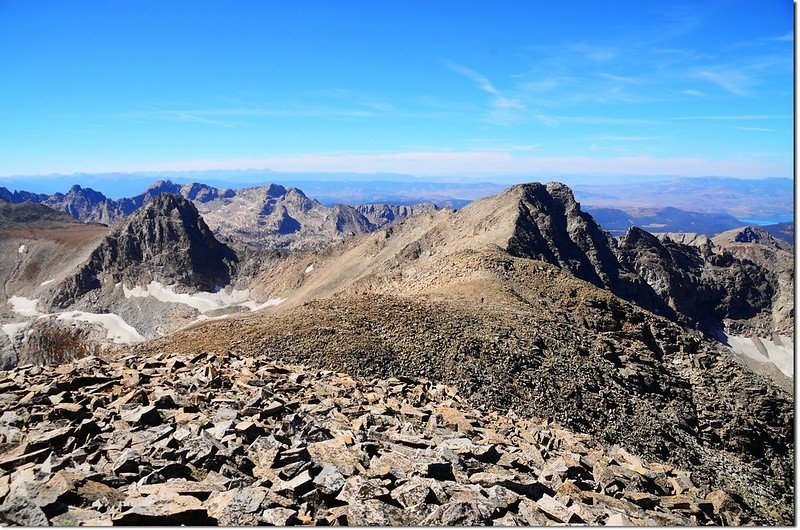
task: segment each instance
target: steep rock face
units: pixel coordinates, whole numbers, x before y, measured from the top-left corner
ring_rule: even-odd
[[[637,272],[678,315],[683,323],[714,333],[724,328],[730,331],[757,330],[768,336],[775,330],[764,328],[764,320],[770,320],[779,287],[775,272],[745,257],[743,250],[739,257],[708,239],[689,238],[693,245],[687,245],[675,241],[668,235],[660,239],[634,226],[619,242],[617,250],[621,263]]]
[[[220,198],[230,198],[235,195],[235,191],[230,189],[220,189],[200,183],[190,183],[181,187],[180,192],[181,195],[190,200],[197,203],[205,203]]]
[[[655,236],[637,227],[632,227],[619,241],[617,253],[623,266],[637,272],[666,304],[678,314],[688,318],[688,323],[697,325],[712,326],[720,320],[718,307],[725,295],[724,287],[703,280],[706,262],[703,251],[710,256],[710,247],[699,248],[676,243],[668,239],[662,242]]]
[[[237,259],[233,250],[217,241],[191,202],[179,196],[164,193],[152,200],[109,234],[91,255],[87,263],[54,294],[53,304],[64,307],[88,291],[101,286],[101,275],[104,281],[123,282],[127,285],[145,285],[154,280],[170,285],[174,284],[211,292],[216,286],[228,284]]]
[[[26,191],[16,191],[12,192],[4,187],[0,187],[0,197],[10,202],[15,203],[30,202],[39,203],[45,200],[48,196],[45,194],[38,194]]]
[[[76,219],[86,222],[101,223],[111,225],[118,219],[131,213],[134,209],[131,205],[109,199],[101,193],[89,188],[83,188],[76,184],[65,194],[57,193],[44,199],[41,203],[54,209],[66,212]]]
[[[793,245],[761,228],[755,228],[749,226],[719,234],[712,239],[714,247],[730,254],[743,263],[752,263],[761,268],[769,281],[773,291],[771,307],[771,324],[767,318],[760,323],[755,323],[757,328],[759,324],[766,337],[773,331],[793,335],[794,321],[794,250]]]
[[[348,235],[353,235],[365,233],[375,230],[378,227],[372,223],[362,214],[356,209],[350,206],[342,205],[335,205],[323,224],[327,229]]]
[[[558,266],[598,286],[611,287],[620,275],[620,269],[610,246],[609,239],[589,215],[583,212],[568,187],[559,183],[550,183],[546,185],[536,184],[520,186],[519,215],[513,236],[508,243],[508,250],[513,255],[544,261]]]
[[[436,205],[432,203],[421,203],[412,206],[404,205],[371,204],[359,205],[355,206],[356,210],[369,220],[370,223],[376,227],[382,227],[397,221],[402,220],[420,213],[426,213],[438,210]]]
[[[514,256],[535,259],[556,265],[572,274],[597,286],[608,289],[623,298],[632,301],[659,314],[674,316],[667,305],[658,297],[652,288],[637,275],[635,270],[628,269],[620,264],[613,250],[614,240],[603,231],[590,215],[582,211],[571,190],[563,184],[554,182],[546,184],[526,184],[512,188],[508,191],[516,195],[518,212],[512,237],[507,242],[507,251]]]

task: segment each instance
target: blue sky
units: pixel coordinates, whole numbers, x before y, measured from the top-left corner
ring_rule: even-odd
[[[793,176],[792,4],[789,0],[678,2],[609,1],[597,2],[510,1],[216,2],[0,1],[0,176],[82,172],[265,168],[283,171],[399,172],[420,175],[461,175],[591,173],[662,175]]]

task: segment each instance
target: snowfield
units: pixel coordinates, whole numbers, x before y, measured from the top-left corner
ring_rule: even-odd
[[[19,315],[31,317],[43,315],[39,312],[36,310],[38,299],[30,299],[18,296],[11,296],[8,300],[11,310]]]
[[[23,322],[21,323],[11,323],[2,325],[2,330],[8,337],[14,343],[15,338],[19,332],[28,326],[28,322]]]
[[[57,320],[74,320],[99,324],[106,330],[106,338],[117,344],[129,344],[139,342],[145,340],[138,332],[135,328],[128,324],[118,315],[112,313],[102,314],[98,314],[79,311],[72,311],[58,314]]]
[[[178,293],[174,291],[174,286],[167,286],[152,280],[145,289],[138,286],[129,288],[123,284],[124,298],[145,298],[150,296],[162,302],[169,303],[180,303],[194,308],[202,313],[233,306],[243,306],[255,311],[282,303],[286,299],[274,298],[260,304],[250,299],[250,289],[240,290],[233,289],[229,291],[220,288],[215,292],[199,292],[194,294],[184,293]]]
[[[794,349],[793,340],[789,337],[781,335],[774,337],[774,341],[763,338],[738,336],[731,335],[727,337],[728,344],[733,352],[763,363],[769,363],[773,364],[783,373],[790,378],[793,378],[794,370]]]

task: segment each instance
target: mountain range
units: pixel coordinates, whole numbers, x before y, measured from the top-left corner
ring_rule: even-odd
[[[318,194],[322,193],[328,200],[324,203],[310,199],[300,189],[273,184],[235,189],[216,187],[196,182],[179,185],[167,180],[159,180],[150,185],[143,193],[114,200],[93,189],[75,185],[66,193],[43,194],[24,191],[12,191],[0,186],[0,198],[14,203],[29,202],[43,204],[70,214],[74,219],[111,225],[131,214],[156,195],[165,192],[179,194],[193,201],[217,236],[223,239],[248,242],[260,246],[300,248],[304,245],[318,248],[340,235],[344,236],[372,231],[398,219],[407,217],[417,211],[440,207],[462,208],[473,199],[454,199],[440,193],[424,191],[426,187],[438,190],[437,185],[417,182],[405,187],[395,182],[387,182],[385,199],[392,199],[391,204],[358,202],[371,195],[362,193],[364,182],[303,182]],[[606,186],[606,195],[584,190],[590,204],[584,207],[607,232],[620,237],[633,225],[654,232],[691,232],[710,236],[748,224],[727,213],[725,204],[720,204],[717,211],[709,211],[721,196],[730,201],[731,192],[721,190],[731,179],[705,179],[707,186],[717,186],[718,193],[704,192],[703,212],[680,209],[673,206],[640,206],[628,199],[620,185]],[[761,227],[788,242],[793,243],[792,223],[779,223]],[[752,201],[762,201],[761,196],[769,193],[767,188],[744,186]],[[477,198],[500,190],[496,187],[485,187],[482,192],[461,190],[462,196]],[[657,183],[636,183],[636,188],[642,196],[649,197]],[[685,199],[673,193],[663,197],[665,204],[683,204]],[[409,202],[410,198],[428,196],[433,201],[425,203]],[[315,241],[302,241],[312,234],[321,234]],[[449,191],[458,195],[459,191],[450,184]],[[591,185],[584,183],[581,189],[592,190]],[[742,212],[757,217],[757,211]],[[404,196],[397,195],[397,189],[403,189]],[[770,215],[784,215],[774,210]]]
[[[0,338],[5,368],[18,370],[15,381],[37,376],[25,366],[66,362],[79,358],[137,359],[145,368],[158,358],[197,359],[211,355],[294,363],[380,381],[420,378],[451,386],[481,413],[540,419],[586,436],[605,446],[623,447],[639,460],[691,471],[691,487],[711,499],[714,491],[725,491],[726,508],[707,506],[711,518],[740,512],[749,523],[784,524],[794,519],[793,292],[793,246],[756,227],[738,227],[710,238],[701,234],[629,227],[619,238],[611,236],[576,200],[571,189],[560,183],[518,185],[460,208],[322,205],[299,190],[276,185],[236,190],[161,182],[138,197],[113,202],[83,188],[22,203],[23,195],[6,193],[0,204],[0,272],[3,285]],[[377,510],[411,509],[385,497],[407,478],[366,461],[363,475],[388,491],[368,497]],[[590,481],[578,463],[566,488],[588,488],[613,500],[615,493],[648,505],[657,501],[603,481],[600,468]],[[321,514],[340,505],[322,494],[302,501],[306,486],[283,507],[298,513],[312,505]],[[242,477],[210,458],[204,470],[239,477],[239,487],[256,487],[253,466],[236,464]],[[298,456],[298,466],[280,472],[282,482],[322,472]],[[109,484],[128,484],[125,473],[98,465],[91,472]],[[661,484],[658,473],[636,466],[626,482]],[[210,365],[203,368],[217,389],[256,388],[255,383],[221,382]],[[214,422],[199,420],[175,445],[202,438]],[[690,487],[669,482],[655,490],[676,501]],[[239,437],[232,424],[219,429],[220,451]],[[483,522],[521,511],[518,499],[502,511],[477,517]],[[516,488],[544,510],[544,489]],[[538,464],[517,462],[516,469],[545,477]],[[375,424],[359,443],[386,439]],[[462,470],[463,462],[443,452],[441,464]],[[566,510],[573,504],[554,490],[546,494]],[[417,448],[420,427],[407,427],[408,443]],[[272,479],[258,483],[276,495],[282,483]],[[150,398],[138,396],[130,406],[149,406]],[[387,402],[378,417],[402,406]],[[457,502],[456,493],[429,504]],[[508,473],[499,466],[479,473]],[[70,216],[44,207],[49,201]],[[301,448],[313,440],[304,433]],[[13,510],[7,499],[0,512]]]

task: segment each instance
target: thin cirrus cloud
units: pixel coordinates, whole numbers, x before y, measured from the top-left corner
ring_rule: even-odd
[[[733,94],[741,96],[751,96],[753,87],[757,83],[751,76],[739,69],[727,68],[718,68],[720,69],[699,70],[696,75],[698,77],[714,84]]]
[[[476,85],[478,89],[492,96],[489,113],[486,116],[487,120],[497,124],[504,125],[515,123],[520,119],[518,111],[523,110],[525,107],[523,103],[517,99],[506,96],[486,77],[479,73],[469,68],[457,64],[448,60],[443,60],[443,64],[452,71],[461,75],[473,81]]]
[[[574,116],[558,115],[535,114],[534,118],[543,124],[549,127],[558,127],[563,124],[603,125],[656,125],[658,121],[641,118],[626,118],[602,116],[590,116],[572,115]]]
[[[787,119],[791,119],[792,115],[697,115],[695,116],[681,116],[668,118],[672,120],[683,120],[690,121],[694,120],[703,121],[734,121],[738,120],[747,121],[774,120]]]
[[[738,130],[756,132],[774,132],[774,129],[761,127],[736,126],[732,127]]]
[[[348,117],[363,118],[377,116],[381,111],[374,109],[309,107],[301,108],[271,108],[255,107],[190,109],[182,110],[151,107],[144,110],[125,112],[111,115],[112,118],[129,119],[138,121],[147,120],[186,122],[227,127],[234,127],[243,124],[242,119],[258,117],[318,117],[323,118]]]

